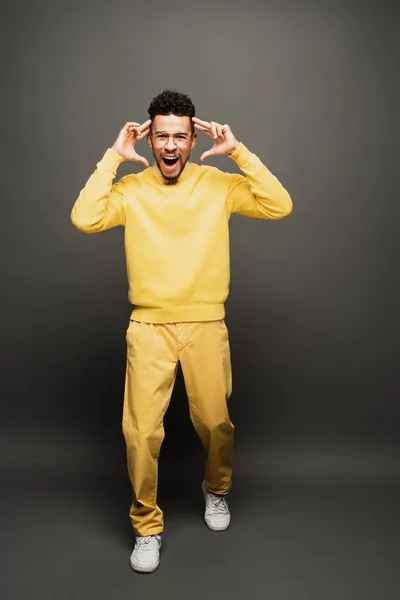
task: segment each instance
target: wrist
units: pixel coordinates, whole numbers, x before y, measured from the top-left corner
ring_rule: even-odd
[[[240,142],[236,141],[236,142],[228,152],[228,156],[229,156],[235,153],[239,146]]]
[[[114,144],[112,147],[111,147],[113,151],[117,154],[121,161],[125,161],[125,157],[120,154],[116,148]]]

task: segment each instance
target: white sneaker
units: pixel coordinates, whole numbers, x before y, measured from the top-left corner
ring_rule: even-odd
[[[149,573],[155,571],[159,565],[160,559],[160,549],[162,544],[160,535],[151,535],[147,536],[137,536],[135,546],[130,558],[130,563],[133,570],[140,572]]]
[[[207,525],[211,530],[220,531],[227,529],[229,527],[231,516],[228,507],[226,496],[211,493],[206,489],[205,480],[202,484],[202,489],[206,505],[204,518]]]

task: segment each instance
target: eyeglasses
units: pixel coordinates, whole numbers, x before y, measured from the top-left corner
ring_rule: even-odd
[[[169,134],[163,132],[159,132],[154,135],[150,136],[152,137],[153,144],[159,147],[162,147],[167,145],[171,136],[172,136],[174,140],[174,144],[179,147],[186,147],[191,140],[191,135],[186,134],[178,132],[169,135]]]

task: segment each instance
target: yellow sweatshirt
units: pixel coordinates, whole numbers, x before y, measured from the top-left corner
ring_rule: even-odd
[[[165,184],[156,163],[136,174],[128,174],[113,184],[122,157],[111,148],[107,150],[79,195],[71,212],[71,220],[76,228],[85,233],[94,233],[118,226],[125,226],[125,247],[130,301],[134,306],[131,319],[154,323],[169,322],[219,320],[225,317],[224,304],[228,296],[230,275],[229,250],[229,220],[231,213],[262,219],[281,219],[292,212],[292,201],[287,191],[256,155],[240,143],[235,152],[230,155],[245,175],[226,173],[214,167],[187,162],[176,184]]]

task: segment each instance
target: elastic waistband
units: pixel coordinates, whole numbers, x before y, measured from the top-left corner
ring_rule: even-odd
[[[160,308],[154,308],[135,306],[131,314],[131,319],[137,321],[155,323],[182,322],[197,321],[207,321],[223,319],[225,316],[225,304],[217,304],[215,305],[191,306]]]

